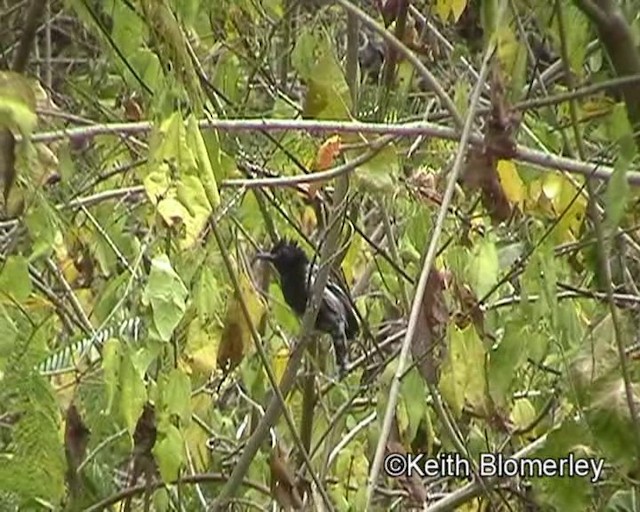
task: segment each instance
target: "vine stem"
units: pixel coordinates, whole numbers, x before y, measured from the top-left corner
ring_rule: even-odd
[[[402,345],[395,374],[392,381],[379,439],[367,483],[365,510],[369,510],[386,449],[387,441],[395,414],[402,379],[408,359],[410,347],[416,331],[428,279],[438,248],[438,241],[443,230],[444,224],[453,195],[458,178],[460,176],[472,131],[475,114],[488,73],[489,67],[495,48],[495,40],[493,39],[486,51],[479,77],[472,94],[467,114],[462,131],[457,152],[438,214],[414,297],[407,329]],[[450,432],[451,438],[456,439],[455,432]],[[504,12],[504,0],[500,13]]]

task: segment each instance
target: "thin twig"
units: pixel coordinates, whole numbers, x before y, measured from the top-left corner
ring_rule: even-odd
[[[462,171],[464,159],[468,148],[468,141],[471,134],[475,113],[489,68],[488,64],[494,52],[495,43],[493,43],[486,52],[479,80],[474,88],[455,159],[449,176],[447,185],[425,258],[420,278],[415,293],[407,330],[402,345],[395,374],[392,381],[380,435],[368,479],[366,504],[365,509],[369,509],[380,470],[393,420],[396,413],[396,406],[401,384],[401,378],[408,360],[409,352],[416,330],[428,279],[438,247],[438,241],[443,228],[449,205],[451,202],[457,181]],[[457,436],[452,433],[451,437],[454,444]]]

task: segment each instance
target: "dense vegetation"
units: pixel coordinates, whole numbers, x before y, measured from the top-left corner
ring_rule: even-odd
[[[384,0],[353,2],[346,0],[3,0],[0,4],[0,264],[0,510],[263,510],[276,504],[286,510],[586,510],[637,511],[640,450],[639,326],[638,127],[640,119],[640,33],[638,0]],[[346,377],[339,381],[331,343],[312,329],[323,285],[330,276],[349,285],[360,316],[360,337],[351,345]],[[301,319],[287,307],[273,269],[254,255],[284,237],[295,240],[320,267],[309,306]],[[520,475],[497,479],[478,472],[483,452],[523,458],[591,458],[605,461],[600,479]],[[388,453],[458,454],[476,476],[389,477],[382,464]]]

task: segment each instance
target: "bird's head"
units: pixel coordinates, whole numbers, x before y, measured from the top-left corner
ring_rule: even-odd
[[[256,255],[256,258],[271,262],[276,268],[281,275],[288,270],[300,266],[305,267],[308,261],[305,252],[293,240],[281,239],[267,252],[261,252]]]

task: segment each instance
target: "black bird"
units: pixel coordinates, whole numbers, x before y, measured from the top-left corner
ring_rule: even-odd
[[[269,252],[258,253],[256,257],[260,259],[270,261],[275,267],[280,277],[280,284],[285,301],[294,312],[300,317],[304,314],[318,270],[316,265],[311,265],[304,251],[293,241],[282,239],[275,244]],[[359,331],[359,325],[352,301],[346,288],[329,276],[322,298],[315,324],[315,328],[319,331],[330,334],[333,342],[340,378],[344,376],[346,370],[347,356],[347,341],[355,338]]]

